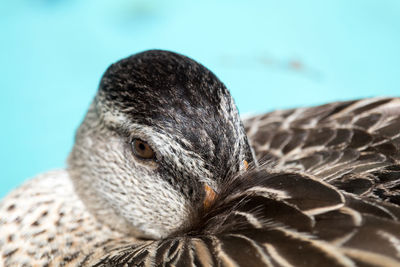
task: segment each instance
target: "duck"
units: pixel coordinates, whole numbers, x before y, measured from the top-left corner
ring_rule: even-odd
[[[272,111],[242,120],[234,101],[225,85],[208,69],[196,61],[178,53],[161,50],[148,50],[130,56],[111,65],[103,75],[97,93],[76,133],[75,142],[64,169],[46,172],[28,181],[13,191],[0,202],[0,266],[262,266],[400,266],[400,98],[393,97],[364,99],[331,103],[319,106]]]

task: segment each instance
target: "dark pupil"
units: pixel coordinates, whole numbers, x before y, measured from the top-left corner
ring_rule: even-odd
[[[145,150],[146,148],[144,144],[143,143],[139,143],[139,149],[141,150]]]

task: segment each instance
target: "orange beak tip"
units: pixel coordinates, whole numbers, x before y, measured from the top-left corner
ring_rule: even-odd
[[[206,195],[205,199],[203,203],[204,208],[206,211],[211,207],[215,200],[217,195],[213,189],[209,186],[208,185],[204,185],[204,190],[205,188]]]
[[[247,161],[245,160],[243,160],[244,170],[247,171],[249,165]]]

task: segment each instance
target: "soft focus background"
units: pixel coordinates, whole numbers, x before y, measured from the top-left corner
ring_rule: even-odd
[[[73,143],[74,133],[95,93],[101,76],[109,64],[131,54],[144,50],[154,48],[173,50],[194,58],[215,72],[230,89],[242,114],[256,113],[290,107],[321,104],[325,102],[373,96],[400,95],[400,0],[368,0],[248,1],[222,0],[218,1],[140,0],[14,0],[0,2],[0,79],[1,153],[0,198],[26,179],[46,170],[62,167]]]

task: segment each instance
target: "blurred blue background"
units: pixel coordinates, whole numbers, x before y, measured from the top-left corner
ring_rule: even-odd
[[[365,0],[251,1],[243,1],[113,0],[15,0],[0,2],[0,69],[1,163],[0,198],[29,177],[50,169],[62,167],[73,143],[74,133],[95,93],[101,76],[109,64],[129,55],[147,49],[158,48],[176,51],[192,57],[213,70],[230,89],[242,114],[263,112],[275,109],[318,104],[333,101],[364,97],[390,95],[400,95],[400,0]]]

